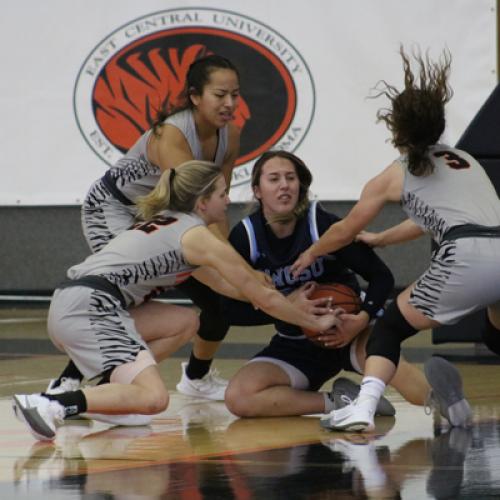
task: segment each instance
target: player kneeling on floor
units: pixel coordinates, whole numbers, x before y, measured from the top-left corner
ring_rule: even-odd
[[[228,199],[225,180],[220,167],[210,162],[190,161],[164,173],[155,189],[138,201],[139,213],[144,220],[110,241],[103,249],[68,271],[68,279],[54,293],[48,316],[48,332],[54,344],[66,352],[84,376],[90,380],[109,374],[110,382],[75,391],[56,394],[14,395],[13,402],[16,415],[24,421],[37,439],[54,439],[58,422],[63,418],[83,413],[110,417],[134,415],[137,419],[163,411],[168,406],[169,396],[156,364],[188,341],[198,329],[198,315],[191,309],[149,300],[160,290],[173,287],[192,275],[217,291],[241,300],[248,300],[256,307],[277,318],[317,331],[327,330],[339,321],[330,311],[320,317],[297,307],[270,286],[264,278],[250,269],[233,249],[208,230],[207,225],[224,220]]]

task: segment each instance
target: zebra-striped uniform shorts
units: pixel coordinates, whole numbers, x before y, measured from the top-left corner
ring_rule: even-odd
[[[94,289],[84,286],[73,286],[68,288],[58,289],[54,292],[48,315],[48,332],[51,339],[56,346],[66,352],[86,378],[91,379],[107,371],[125,363],[133,362],[141,349],[149,349],[137,331],[132,316],[121,305],[119,299],[103,291]]]
[[[112,239],[117,235],[126,230],[135,222],[135,205],[126,205],[114,197],[104,183],[102,179],[98,179],[91,187],[83,202],[81,212],[81,217],[83,232],[86,240],[93,253],[97,252],[101,249]]]
[[[485,238],[472,237],[455,240],[444,241],[432,256],[430,266],[415,283],[408,302],[426,316],[442,324],[453,324],[475,311],[500,301],[500,238]]]

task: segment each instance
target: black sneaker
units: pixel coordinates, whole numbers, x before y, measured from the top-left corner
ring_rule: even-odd
[[[352,403],[357,397],[360,390],[360,386],[351,380],[343,377],[340,377],[334,381],[329,397],[334,403],[335,409],[339,409]],[[394,407],[383,395],[379,401],[376,409],[375,416],[394,416],[396,412]]]

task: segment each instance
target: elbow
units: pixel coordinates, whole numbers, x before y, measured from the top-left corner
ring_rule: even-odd
[[[343,234],[345,235],[340,235],[339,239],[339,243],[340,243],[342,247],[344,247],[354,242],[355,238],[356,235],[348,234]]]
[[[357,232],[353,232],[351,227],[345,224],[343,221],[337,223],[332,226],[335,230],[334,236],[337,243],[339,247],[346,246],[352,243],[355,239]]]

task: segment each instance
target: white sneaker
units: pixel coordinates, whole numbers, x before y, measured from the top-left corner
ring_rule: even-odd
[[[176,386],[177,391],[185,395],[217,401],[224,401],[224,396],[228,383],[228,381],[219,377],[216,369],[211,369],[202,379],[189,379],[186,374],[187,362],[181,362],[182,375],[180,381]]]
[[[56,424],[63,421],[65,414],[63,406],[56,401],[52,401],[38,394],[31,394],[27,395],[13,395],[13,407],[17,418],[23,421],[28,426],[30,431],[37,440],[54,440],[56,433]]]
[[[118,426],[145,426],[150,425],[152,421],[152,415],[136,414],[107,414],[91,413],[87,412],[83,415],[89,418],[98,421]]]
[[[354,402],[342,408],[332,411],[328,416],[321,419],[321,426],[330,430],[347,431],[370,431],[374,430],[374,410],[370,401],[366,400],[360,403],[359,400],[355,400]]]
[[[79,390],[81,385],[81,380],[67,377],[62,377],[59,386],[54,387],[55,382],[59,379],[51,379],[45,393],[52,395],[61,394],[66,392],[70,392]]]

